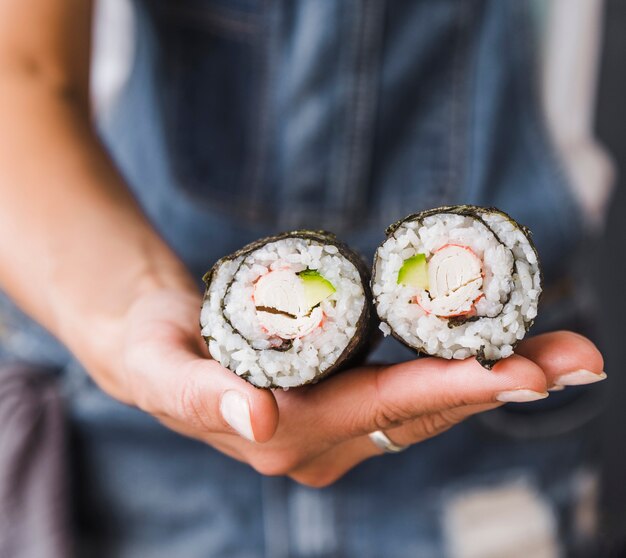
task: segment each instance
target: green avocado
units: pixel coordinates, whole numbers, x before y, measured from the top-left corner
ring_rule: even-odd
[[[313,308],[336,291],[333,285],[326,279],[316,271],[307,269],[298,274],[302,282],[306,303],[309,308]]]
[[[397,283],[422,289],[428,289],[428,265],[425,254],[420,253],[405,260],[398,273]]]

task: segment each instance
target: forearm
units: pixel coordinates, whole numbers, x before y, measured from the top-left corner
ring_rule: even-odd
[[[74,340],[92,323],[99,326],[125,312],[139,291],[162,285],[173,285],[188,289],[194,288],[183,267],[147,221],[99,142],[90,124],[88,112],[66,88],[56,86],[42,78],[17,71],[4,73],[0,81],[0,286],[28,313],[50,330],[73,349]]]

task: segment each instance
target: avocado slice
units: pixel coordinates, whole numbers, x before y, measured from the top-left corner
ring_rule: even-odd
[[[397,283],[422,289],[428,289],[428,265],[425,254],[420,253],[405,260],[398,273]]]
[[[316,306],[322,301],[332,295],[336,290],[332,284],[320,274],[317,271],[308,269],[298,273],[301,280],[304,291],[305,300],[308,308],[312,308]]]

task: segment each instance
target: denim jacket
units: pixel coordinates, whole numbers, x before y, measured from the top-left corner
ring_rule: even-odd
[[[532,229],[549,284],[560,278],[581,235],[581,213],[551,143],[538,100],[535,38],[525,0],[133,0],[136,25],[135,55],[131,75],[112,110],[99,123],[102,138],[151,221],[198,278],[218,258],[263,235],[298,227],[330,228],[370,259],[388,224],[410,213],[445,204],[468,203],[501,208]],[[80,367],[47,340],[38,345],[39,358],[59,360],[76,436],[76,496],[79,553],[90,556],[155,557],[411,556],[426,557],[458,556],[458,533],[450,532],[451,502],[470,485],[520,487],[537,500],[531,516],[549,518],[542,523],[557,555],[564,547],[557,534],[575,528],[560,521],[564,510],[573,505],[570,481],[584,462],[578,433],[518,442],[470,422],[397,456],[372,459],[326,490],[312,490],[280,478],[267,478],[203,445],[169,432],[138,411],[124,407],[99,392]],[[398,344],[386,343],[380,353],[390,360],[409,357]],[[25,322],[15,331],[33,327],[30,338],[46,338],[34,325]],[[523,525],[526,516],[512,516],[511,523]],[[510,555],[504,546],[492,555]]]
[[[131,77],[116,106],[102,127],[115,157],[156,226],[198,274],[216,258],[263,232],[302,227],[329,228],[352,242],[369,257],[387,225],[409,213],[442,204],[467,203],[499,207],[532,229],[549,280],[559,274],[580,235],[581,213],[550,141],[538,100],[534,34],[524,1],[440,0],[298,0],[135,0],[137,31],[136,55]],[[217,234],[226,244],[201,241]]]

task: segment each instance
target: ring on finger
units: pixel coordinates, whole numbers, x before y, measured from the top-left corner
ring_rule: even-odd
[[[401,445],[394,443],[382,430],[378,430],[371,433],[367,435],[377,448],[381,450],[386,453],[398,453],[403,451],[407,449],[410,445]]]

